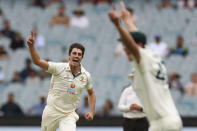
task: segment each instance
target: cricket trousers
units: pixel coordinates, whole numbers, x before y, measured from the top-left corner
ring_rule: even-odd
[[[59,126],[60,131],[76,131],[76,122],[79,118],[79,117],[75,111],[71,112],[67,114],[62,113],[53,108],[52,106],[48,105],[47,105],[44,110],[43,112],[42,119],[41,127],[41,131],[56,131],[56,130]]]
[[[152,121],[150,123],[151,127],[150,125],[150,131],[182,131],[182,122],[179,116],[171,116],[169,117],[165,117],[158,120]]]

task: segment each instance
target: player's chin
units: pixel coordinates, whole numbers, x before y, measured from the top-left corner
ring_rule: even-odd
[[[79,66],[80,64],[80,62],[76,61],[72,61],[74,67],[75,66]]]

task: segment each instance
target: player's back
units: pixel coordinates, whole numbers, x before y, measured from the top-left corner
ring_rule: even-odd
[[[179,117],[178,113],[171,97],[167,82],[166,68],[165,67],[164,63],[160,57],[149,50],[140,48],[140,62],[138,65],[135,61],[134,64],[135,71],[134,84],[134,89],[139,98],[144,106],[145,110],[145,112],[149,121],[152,121],[161,119],[166,117],[177,116]]]

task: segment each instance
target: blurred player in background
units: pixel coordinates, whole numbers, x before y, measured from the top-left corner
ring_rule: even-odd
[[[59,127],[61,131],[76,131],[76,122],[79,118],[75,111],[78,105],[80,98],[83,89],[86,89],[88,93],[88,97],[90,108],[90,112],[86,113],[85,118],[89,121],[93,120],[95,108],[95,95],[92,86],[92,82],[90,74],[85,70],[81,64],[85,50],[85,49],[81,44],[77,43],[72,44],[69,49],[69,63],[62,63],[48,62],[40,58],[38,53],[35,48],[35,41],[34,34],[33,31],[27,41],[29,47],[29,51],[32,59],[35,64],[46,71],[52,74],[50,88],[47,100],[47,104],[43,112],[42,119],[42,131],[55,131]]]
[[[133,61],[134,65],[135,72],[134,83],[134,90],[138,96],[144,107],[144,110],[146,114],[150,124],[150,131],[181,131],[182,127],[182,123],[179,115],[171,97],[168,86],[167,81],[166,70],[165,66],[160,57],[149,50],[145,47],[146,41],[146,37],[143,33],[139,32],[134,25],[130,20],[130,15],[128,11],[127,11],[123,2],[121,2],[121,7],[122,9],[120,13],[116,12],[115,7],[109,12],[109,17],[111,21],[117,29],[121,37],[122,42],[129,61]],[[127,29],[126,31],[119,21],[122,20],[128,27],[131,32],[130,35]]]
[[[122,93],[118,104],[118,108],[122,113],[123,111],[123,127],[124,131],[148,131],[148,126],[149,128],[148,120],[147,122],[146,116],[143,110],[144,110],[142,105],[133,88],[132,84],[131,84],[125,88]],[[129,74],[128,78],[132,80],[133,80],[134,74],[132,73],[133,74]]]

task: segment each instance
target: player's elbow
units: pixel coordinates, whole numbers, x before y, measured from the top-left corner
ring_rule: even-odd
[[[38,66],[40,67],[41,65],[41,60],[33,60],[33,63]]]

